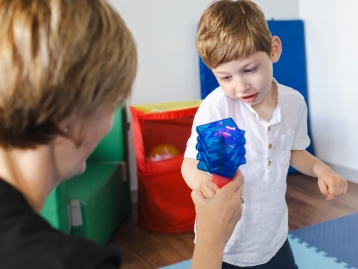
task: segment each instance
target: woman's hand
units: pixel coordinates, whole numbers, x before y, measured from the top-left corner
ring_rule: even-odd
[[[197,188],[193,190],[191,195],[196,208],[196,244],[191,269],[202,268],[221,268],[223,252],[224,248],[234,229],[236,224],[241,217],[242,209],[242,201],[241,196],[244,182],[244,178],[240,170],[238,170],[231,181],[220,189],[217,190],[211,198],[206,198],[202,192],[202,184],[206,184],[203,182]]]

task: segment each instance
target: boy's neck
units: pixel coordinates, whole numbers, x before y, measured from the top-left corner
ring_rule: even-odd
[[[254,105],[252,105],[252,108],[256,111],[260,118],[264,119],[267,123],[268,122],[270,121],[275,110],[277,106],[278,95],[278,91],[277,84],[273,81],[272,81],[270,89],[266,94],[265,98],[258,104]]]

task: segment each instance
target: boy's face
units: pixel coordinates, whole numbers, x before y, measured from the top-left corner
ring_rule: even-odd
[[[252,54],[249,57],[236,59],[226,63],[221,64],[214,68],[212,70],[224,92],[233,99],[240,99],[244,102],[250,105],[257,105],[266,101],[272,100],[273,92],[273,85],[272,81],[273,71],[272,63],[276,62],[279,60],[282,50],[281,40],[276,36],[272,36],[271,57],[265,52],[260,51]]]
[[[268,97],[272,91],[272,78],[273,74],[272,63],[272,59],[264,52],[257,52],[246,58],[242,58],[221,64],[212,70],[224,92],[232,99],[240,99],[244,102],[250,105],[257,105]]]

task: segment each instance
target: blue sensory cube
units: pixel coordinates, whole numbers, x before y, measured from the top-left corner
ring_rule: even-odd
[[[244,135],[245,131],[239,129],[232,118],[225,119],[198,126],[196,128],[198,135],[196,149],[198,150],[197,159],[199,160],[198,169],[222,176],[228,178],[232,178],[239,166],[246,163],[245,155],[246,151],[244,146],[246,142]]]
[[[223,164],[227,163],[227,160],[230,159],[234,161],[241,156],[245,155],[246,151],[244,145],[236,145],[229,149],[225,148],[219,149],[217,151],[211,152],[211,153],[206,150],[199,141],[196,148],[198,151],[197,159],[200,160],[207,162],[209,164],[223,163]]]

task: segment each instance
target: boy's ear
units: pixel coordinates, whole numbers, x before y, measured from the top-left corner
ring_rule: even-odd
[[[271,42],[271,59],[273,63],[277,62],[279,59],[282,52],[282,45],[281,41],[278,36],[273,36]]]

